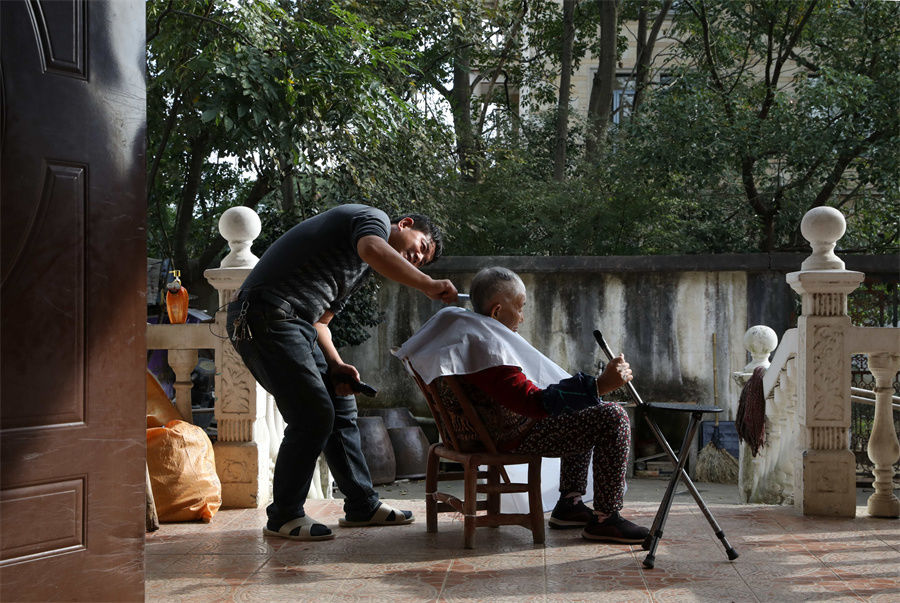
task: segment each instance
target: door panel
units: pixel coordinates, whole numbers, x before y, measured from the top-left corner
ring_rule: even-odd
[[[143,600],[144,470],[145,446],[145,165],[144,4],[139,0],[17,0],[0,2],[0,65],[2,69],[2,157],[0,161],[0,448],[0,582],[3,600]]]

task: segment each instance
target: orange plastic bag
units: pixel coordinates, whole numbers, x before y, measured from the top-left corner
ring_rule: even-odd
[[[173,420],[177,420],[182,419],[181,415],[172,403],[162,386],[151,371],[147,368],[146,375],[147,399],[147,427],[161,427]]]
[[[222,489],[216,470],[212,444],[205,432],[199,427],[180,420],[174,420],[161,427],[147,429],[147,462],[153,494],[160,522],[170,522],[198,520],[209,522],[222,505]]]

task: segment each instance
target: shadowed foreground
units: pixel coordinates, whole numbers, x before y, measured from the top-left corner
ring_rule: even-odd
[[[791,507],[735,504],[736,486],[697,484],[740,558],[730,563],[698,508],[686,493],[677,494],[653,570],[644,570],[641,546],[595,544],[582,539],[578,530],[547,530],[547,544],[535,547],[527,530],[514,526],[478,529],[474,550],[462,549],[462,522],[448,514],[441,515],[438,534],[426,534],[421,482],[381,488],[383,498],[396,506],[415,510],[417,521],[410,526],[351,529],[337,527],[341,501],[309,501],[307,512],[336,530],[335,540],[308,544],[262,537],[265,510],[223,510],[210,523],[168,524],[146,538],[147,601],[777,601],[900,601],[900,521],[865,517],[865,492],[859,495],[856,520],[807,518]],[[649,526],[666,483],[661,480],[632,480],[622,515]]]

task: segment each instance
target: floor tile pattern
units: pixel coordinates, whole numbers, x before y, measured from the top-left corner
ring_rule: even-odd
[[[600,544],[582,540],[578,530],[548,530],[545,545],[534,545],[529,531],[516,526],[478,529],[474,550],[462,549],[462,525],[457,516],[441,515],[438,534],[426,534],[422,500],[390,500],[393,505],[415,511],[417,522],[407,526],[367,528],[338,528],[341,501],[309,501],[307,513],[335,529],[337,539],[310,544],[262,536],[264,510],[222,510],[209,523],[164,524],[160,530],[146,536],[146,601],[305,601],[328,602],[363,601],[520,602],[597,601],[638,602],[730,601],[770,602],[807,601],[900,601],[900,521],[869,518],[860,506],[855,519],[845,520],[804,517],[792,507],[711,503],[710,507],[740,557],[731,563],[694,502],[686,498],[674,504],[657,556],[655,570],[641,567],[645,552],[638,546]],[[656,509],[653,501],[627,503],[622,515],[649,526]]]

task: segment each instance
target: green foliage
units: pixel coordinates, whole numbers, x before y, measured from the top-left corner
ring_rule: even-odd
[[[484,147],[483,181],[468,190],[453,212],[460,244],[452,252],[496,253],[708,253],[807,249],[797,227],[804,212],[817,205],[828,204],[840,208],[848,218],[848,232],[840,244],[846,251],[889,252],[897,249],[900,68],[900,4],[874,1],[797,2],[776,0],[753,3],[692,1],[681,3],[674,19],[674,33],[680,40],[666,63],[673,81],[649,89],[640,114],[610,129],[607,146],[598,157],[585,155],[583,114],[570,125],[568,180],[554,184],[549,176],[553,115],[555,88],[552,48],[559,24],[558,6],[535,5],[530,15],[528,44],[547,60],[527,62],[517,74],[534,99],[529,118],[511,123]],[[622,10],[634,18],[637,2],[629,2]],[[660,3],[645,2],[651,10]]]
[[[585,98],[569,120],[566,180],[557,183],[552,174],[562,17],[559,3],[552,0],[450,0],[306,1],[252,0],[238,3],[213,0],[149,1],[147,5],[150,253],[157,256],[182,255],[211,264],[223,246],[215,222],[225,207],[244,202],[260,212],[264,231],[254,247],[256,254],[297,221],[347,201],[363,201],[392,213],[415,211],[431,215],[447,232],[446,254],[604,254],[707,253],[806,249],[797,227],[805,210],[822,203],[837,206],[849,219],[842,249],[873,253],[897,250],[898,237],[900,52],[900,4],[873,0],[766,0],[758,2],[679,1],[667,34],[678,42],[652,65],[672,77],[646,90],[640,112],[610,127],[603,149],[587,152]],[[595,60],[599,41],[598,2],[577,3],[574,64]],[[377,315],[370,290],[348,314],[346,343]],[[618,52],[625,57],[624,19],[635,19],[641,6],[651,19],[664,0],[622,0]]]
[[[410,102],[416,49],[410,45],[411,32],[376,19],[352,3],[313,1],[296,4],[267,0],[236,3],[198,0],[175,3],[155,0],[147,4],[148,58],[148,199],[150,210],[150,254],[159,257],[175,256],[177,265],[199,259],[202,270],[224,252],[216,221],[224,210],[242,202],[259,211],[264,223],[263,235],[253,247],[258,255],[280,234],[300,220],[346,201],[362,201],[394,214],[404,210],[431,214],[446,195],[442,180],[453,176],[453,139],[445,125]],[[344,342],[358,337],[351,332],[376,317],[362,304],[359,316],[346,321]]]

